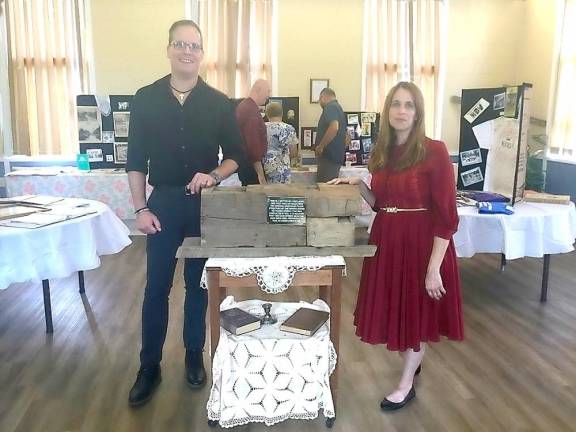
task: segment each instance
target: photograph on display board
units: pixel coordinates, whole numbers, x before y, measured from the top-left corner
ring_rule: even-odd
[[[353,153],[347,152],[345,158],[347,165],[354,164],[358,163],[357,162],[357,157],[356,153]]]
[[[482,163],[482,158],[481,153],[479,147],[478,149],[474,149],[466,151],[460,153],[461,162],[462,166],[466,166],[478,164]]]
[[[371,135],[371,129],[372,123],[366,122],[361,124],[361,136],[364,137],[370,137]]]
[[[370,153],[372,149],[372,139],[370,138],[364,138],[366,139],[362,139],[362,148],[364,153]]]
[[[358,114],[347,114],[347,123],[350,124],[357,124],[359,123]]]
[[[105,143],[113,143],[114,141],[114,131],[102,131],[102,142]]]
[[[476,104],[464,115],[464,117],[469,123],[473,123],[488,107],[490,105],[488,101],[483,98],[480,98]]]
[[[361,149],[361,145],[360,140],[351,140],[350,143],[349,150],[357,151]]]
[[[505,93],[501,93],[494,95],[493,106],[493,110],[500,110],[504,109],[505,105]]]
[[[517,117],[518,109],[518,86],[506,87],[504,106],[504,111],[502,115],[505,117],[513,118]]]
[[[376,121],[376,113],[372,112],[368,112],[366,113],[362,113],[361,116],[361,122],[364,123],[375,123]]]
[[[369,159],[370,159],[370,155],[368,154],[363,154],[362,157],[362,165],[368,165]]]
[[[480,168],[477,167],[475,168],[461,173],[462,183],[463,181],[464,186],[469,186],[475,184],[481,183],[484,179],[481,170],[480,172]]]
[[[102,141],[101,130],[101,117],[100,112],[97,106],[77,106],[78,128],[78,137],[80,143],[87,143],[100,142]]]
[[[356,134],[356,127],[354,126],[347,126],[347,132],[351,140],[352,140],[356,139],[357,135]]]
[[[100,162],[104,161],[103,152],[101,148],[90,148],[85,150],[88,157],[88,161],[91,162]]]
[[[127,101],[119,101],[121,102],[117,102],[117,110],[120,111],[128,111],[130,108],[130,103]]]
[[[114,159],[115,163],[125,163],[127,162],[127,158],[128,144],[127,142],[116,142],[118,143],[114,143]]]
[[[116,138],[117,137],[124,138],[128,137],[129,126],[130,112],[113,112],[114,128]]]

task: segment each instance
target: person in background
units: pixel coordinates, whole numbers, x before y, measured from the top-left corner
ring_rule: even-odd
[[[283,112],[282,107],[279,103],[274,102],[267,104],[266,111],[266,115],[269,121],[266,124],[268,146],[266,155],[263,160],[263,166],[266,177],[269,183],[290,183],[291,179],[290,158],[296,157],[298,150],[298,139],[294,127],[282,121]]]
[[[344,162],[345,156],[346,118],[342,108],[338,102],[334,90],[325,87],[320,94],[319,102],[323,110],[317,126],[317,133],[315,145],[315,150],[317,161],[317,182],[326,182],[338,177],[340,168]]]
[[[200,237],[200,193],[202,189],[213,186],[236,171],[242,156],[241,140],[235,119],[232,103],[226,96],[206,84],[198,74],[203,57],[203,44],[201,31],[195,22],[188,20],[174,22],[170,29],[167,53],[172,73],[138,90],[133,100],[129,130],[129,140],[126,169],[136,216],[136,227],[146,235],[147,269],[142,314],[142,342],[139,373],[129,395],[129,406],[140,406],[150,399],[161,380],[160,362],[168,325],[169,297],[177,261],[176,252],[185,237]],[[205,259],[186,259],[184,265],[185,296],[183,337],[186,350],[185,366],[187,384],[197,390],[207,382],[203,361],[207,292],[199,286]],[[146,199],[146,175],[154,188],[150,198]],[[223,152],[223,162],[218,166],[219,146]]]
[[[236,118],[242,135],[247,161],[243,162],[238,171],[239,178],[243,185],[256,184],[266,184],[266,179],[262,162],[267,150],[267,144],[266,127],[260,111],[259,107],[264,105],[269,98],[271,89],[267,80],[259,79],[253,84],[248,97],[240,102],[236,109]]]
[[[362,195],[376,213],[370,235],[369,243],[377,246],[376,255],[364,260],[354,319],[357,334],[364,342],[372,344],[385,344],[389,350],[398,351],[403,359],[403,370],[398,384],[380,403],[381,410],[387,411],[400,409],[415,397],[414,376],[420,372],[426,343],[439,341],[441,336],[454,340],[463,340],[463,323],[460,282],[454,244],[452,238],[458,227],[455,188],[452,164],[444,143],[425,137],[424,104],[421,91],[413,83],[399,82],[387,95],[382,113],[379,137],[368,164],[372,177],[370,189],[360,178],[336,179],[330,184],[346,183],[359,185]]]

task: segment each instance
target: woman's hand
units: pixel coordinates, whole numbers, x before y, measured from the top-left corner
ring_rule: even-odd
[[[342,184],[359,185],[362,181],[360,177],[350,177],[346,178],[336,178],[327,182],[327,184],[335,185],[340,184]]]
[[[428,269],[425,280],[425,287],[428,294],[432,299],[439,300],[446,294],[445,287],[444,289],[443,284],[439,269]]]

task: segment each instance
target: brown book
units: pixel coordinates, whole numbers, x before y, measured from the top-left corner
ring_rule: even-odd
[[[306,308],[300,308],[280,326],[280,330],[299,334],[307,336],[313,335],[329,318],[329,312]]]

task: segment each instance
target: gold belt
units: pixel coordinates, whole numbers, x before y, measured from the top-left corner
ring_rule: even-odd
[[[382,207],[384,208],[379,208],[378,211],[380,211],[388,213],[407,212],[426,211],[429,209],[425,208],[407,208],[387,207]]]

